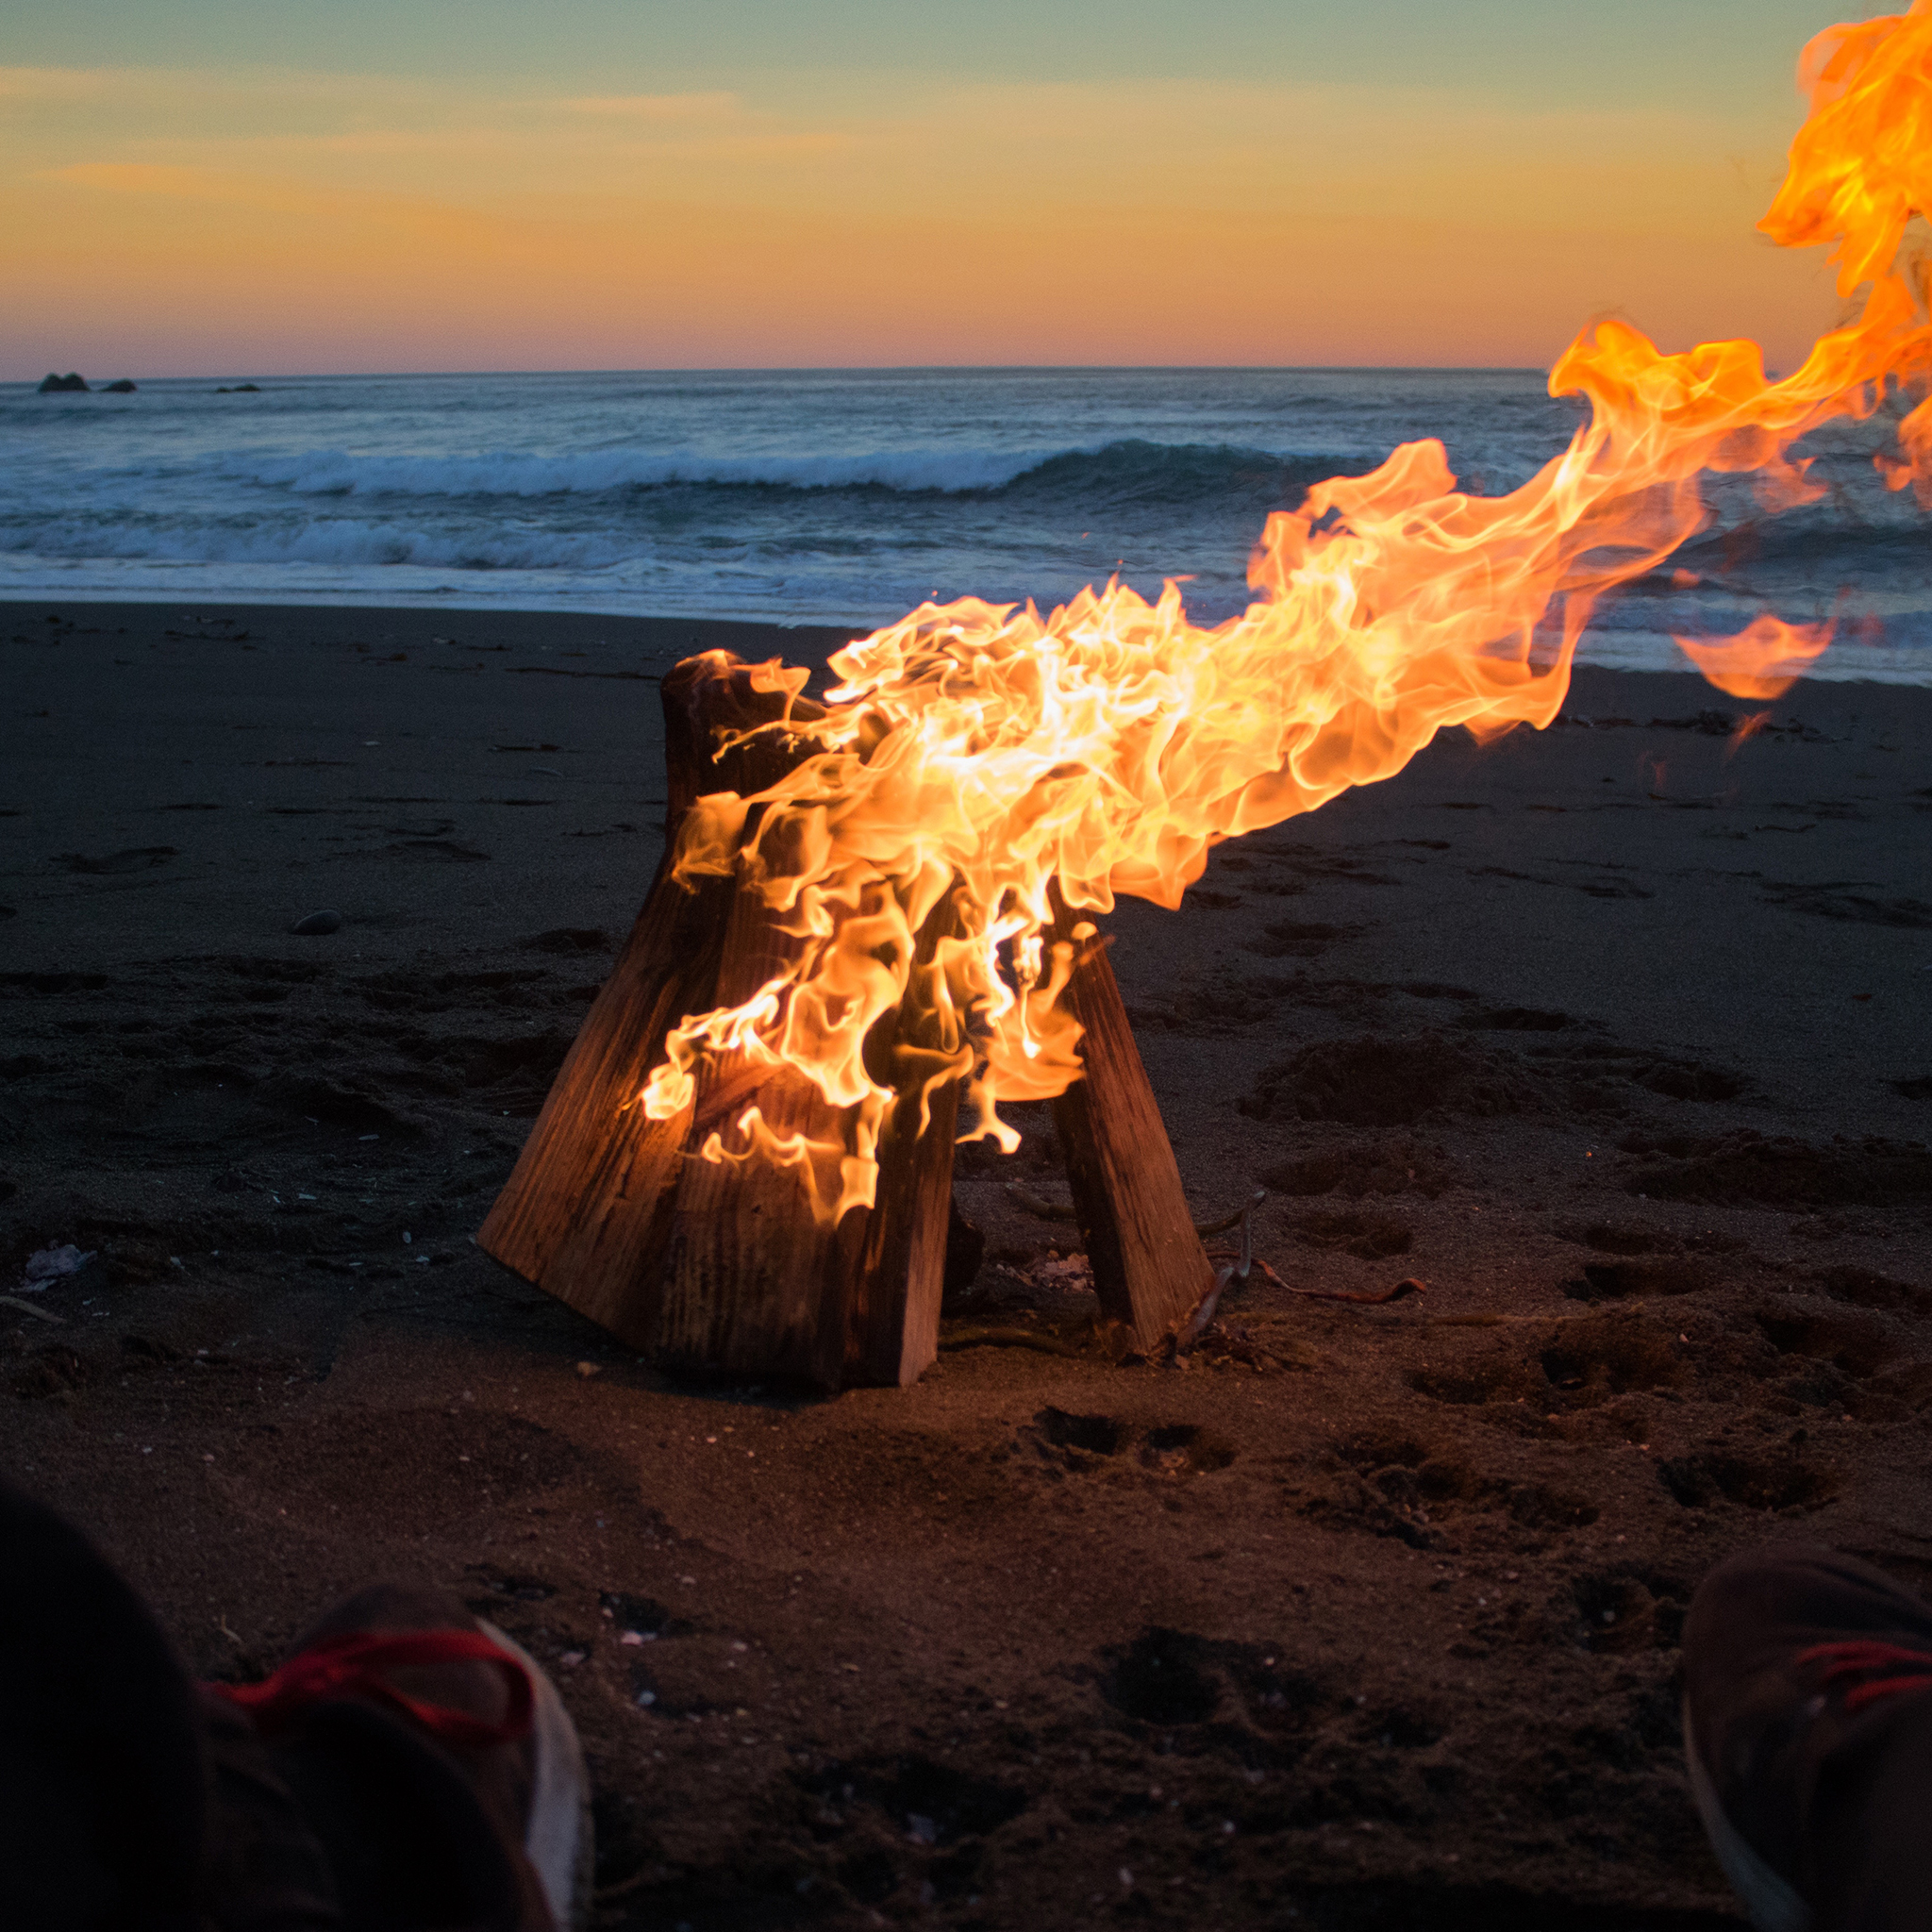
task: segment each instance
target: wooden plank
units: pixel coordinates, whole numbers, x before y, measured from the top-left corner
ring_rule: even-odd
[[[848,1299],[863,1217],[849,1213],[839,1227],[819,1221],[799,1174],[766,1159],[708,1161],[695,1155],[714,1130],[734,1150],[743,1145],[735,1123],[754,1101],[772,1132],[830,1141],[840,1138],[841,1118],[803,1074],[730,1053],[716,1055],[699,1074],[687,1162],[671,1227],[656,1341],[657,1358],[668,1368],[838,1389],[842,1377]],[[777,917],[752,893],[734,892],[716,990],[719,1005],[735,1005],[749,998],[794,958],[801,942],[779,929]]]
[[[639,1349],[646,1348],[655,1330],[658,1269],[692,1110],[664,1122],[648,1120],[635,1100],[671,1029],[686,1013],[709,1007],[729,899],[729,881],[692,893],[660,876],[607,985],[588,1014],[514,1171],[476,1237],[484,1251]]]
[[[853,1299],[845,1378],[848,1385],[909,1387],[936,1360],[949,1226],[959,1082],[948,1081],[929,1097],[927,1128],[916,1136],[917,1113],[910,1108],[898,1111],[881,1144],[877,1206],[867,1215]]]
[[[947,898],[929,916],[918,936],[912,993],[897,1017],[890,1044],[881,1042],[884,1061],[903,1096],[878,1149],[880,1170],[874,1206],[867,1214],[849,1306],[845,1379],[848,1384],[909,1387],[936,1358],[949,1229],[960,1079],[947,1079],[927,1097],[923,1133],[917,1090],[935,1068],[932,1057],[955,1049],[932,1003],[918,1001],[919,970],[931,965],[940,940],[958,930],[953,905]]]
[[[729,878],[705,880],[694,892],[669,877],[678,831],[690,807],[703,791],[758,790],[780,775],[806,747],[765,740],[714,760],[717,735],[781,715],[783,696],[752,691],[750,668],[718,651],[683,662],[665,680],[667,811],[664,858],[615,968],[583,1023],[514,1171],[476,1237],[487,1253],[641,1350],[656,1335],[663,1257],[692,1113],[654,1123],[633,1103],[671,1028],[688,1014],[711,1008],[736,886]]]
[[[1175,1159],[1105,949],[1086,942],[1060,1003],[1085,1028],[1080,1048],[1086,1074],[1055,1102],[1056,1127],[1063,1147],[1074,1203],[1104,1316],[1125,1326],[1137,1350],[1151,1351],[1189,1318],[1211,1285],[1212,1274],[1185,1197]],[[1071,941],[1076,924],[1091,923],[1061,907],[1053,938]]]

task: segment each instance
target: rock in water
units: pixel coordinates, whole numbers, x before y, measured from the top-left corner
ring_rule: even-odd
[[[138,386],[132,379],[121,378],[103,386],[100,393],[135,393]]]
[[[313,912],[295,922],[290,930],[296,936],[325,936],[338,932],[343,924],[341,913],[330,908]]]
[[[39,386],[38,393],[61,392],[90,392],[90,386],[82,376],[70,371],[64,377],[50,372]]]

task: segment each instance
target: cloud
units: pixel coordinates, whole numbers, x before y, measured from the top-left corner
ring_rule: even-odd
[[[146,163],[83,163],[40,173],[36,178],[65,183],[112,192],[228,201],[260,199],[262,191],[251,184],[242,184],[207,169]]]
[[[141,70],[41,68],[0,65],[0,100],[24,104],[68,105],[94,101],[124,91],[142,77]]]
[[[1162,80],[998,85],[926,75],[879,85],[817,75],[747,80],[745,90],[563,95],[548,85],[267,70],[0,68],[0,222],[9,294],[25,289],[52,334],[172,303],[187,334],[209,320],[209,290],[287,347],[284,361],[329,359],[323,321],[338,317],[364,366],[405,356],[386,319],[409,316],[428,359],[462,352],[477,366],[536,361],[1056,360],[1528,360],[1553,351],[1591,308],[1612,300],[1674,341],[1771,326],[1777,357],[1797,341],[1803,263],[1760,261],[1750,230],[1762,204],[1725,152],[1777,153],[1736,125],[1657,108],[1516,114],[1468,90]]]
[[[198,208],[251,212],[275,217],[279,240],[353,231],[374,235],[398,226],[473,236],[492,231],[501,225],[491,215],[430,194],[319,184],[301,179],[222,168],[148,163],[82,163],[42,172],[34,178],[113,197],[172,200],[187,215]],[[259,244],[262,229],[244,225],[227,229],[237,265],[245,264],[252,249]]]
[[[553,106],[573,113],[663,123],[686,124],[737,117],[744,111],[739,95],[726,92],[568,97],[554,101]]]

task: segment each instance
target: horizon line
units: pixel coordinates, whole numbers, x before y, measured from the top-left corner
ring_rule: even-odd
[[[680,375],[810,375],[1133,374],[1547,375],[1547,366],[1503,363],[1027,363],[658,364],[586,368],[495,368],[413,370],[208,371],[201,374],[144,376],[123,375],[99,380],[133,380],[154,384],[246,380],[289,382],[316,381],[442,379],[513,376],[541,377]],[[0,377],[0,387],[33,387],[45,376]],[[75,374],[52,369],[46,375]]]

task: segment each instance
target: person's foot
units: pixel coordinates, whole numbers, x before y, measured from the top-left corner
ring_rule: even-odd
[[[308,1631],[286,1664],[261,1685],[208,1688],[245,1715],[303,1818],[323,1844],[349,1924],[499,1925],[516,1932],[575,1932],[587,1915],[592,1847],[588,1781],[575,1731],[549,1678],[504,1632],[476,1619],[448,1591],[378,1584],[343,1600]]]
[[[1804,1932],[1811,1926],[1871,1931],[1928,1923],[1932,1890],[1924,1856],[1928,1790],[1932,1790],[1932,1608],[1870,1565],[1824,1551],[1788,1547],[1731,1558],[1707,1576],[1691,1607],[1684,1635],[1684,1738],[1692,1791],[1718,1859],[1760,1932]]]
[[[0,1922],[42,1932],[102,1932],[102,1928],[196,1925],[204,1856],[203,1764],[193,1688],[150,1611],[84,1537],[58,1513],[0,1479]]]

